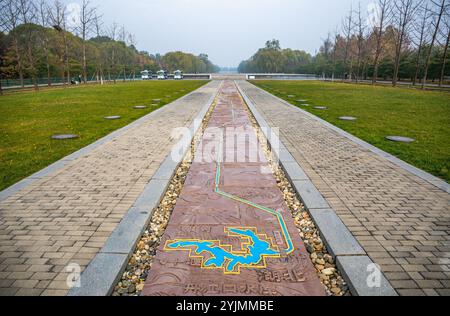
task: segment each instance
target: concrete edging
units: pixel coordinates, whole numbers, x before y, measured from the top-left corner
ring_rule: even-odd
[[[278,159],[281,166],[292,183],[296,191],[316,225],[324,241],[327,248],[336,260],[337,264],[353,295],[364,296],[372,296],[383,295],[396,296],[397,294],[380,270],[379,286],[375,287],[369,287],[367,281],[373,271],[369,271],[369,267],[374,264],[373,262],[336,213],[329,205],[298,163],[292,156],[279,138],[275,133],[271,132],[271,128],[257,110],[254,104],[241,88],[238,83],[235,84],[267,139],[269,146],[273,148],[272,144],[276,144],[279,148],[279,152],[274,152]]]
[[[54,172],[58,171],[71,162],[87,154],[98,147],[111,140],[125,133],[126,131],[148,119],[160,112],[167,104],[140,118],[125,126],[116,130],[92,143],[59,160],[14,184],[0,192],[0,202],[10,197],[25,188],[29,185],[49,175]],[[173,101],[169,104],[180,101],[196,92],[199,89],[197,89]],[[207,83],[199,88],[202,88],[210,83]]]
[[[158,206],[166,191],[172,177],[179,165],[190,148],[190,146],[184,149],[183,155],[179,155],[179,158],[173,159],[170,152],[154,174],[140,195],[107,240],[105,244],[86,268],[81,275],[80,279],[81,287],[77,288],[72,288],[67,295],[70,296],[107,296],[111,294],[126,267],[127,263],[135,248],[137,243],[151,220],[154,210]],[[201,126],[201,122],[217,96],[218,88],[217,92],[213,94],[194,119],[189,128],[193,139]]]
[[[311,118],[321,123],[334,131],[340,135],[348,139],[379,156],[389,161],[399,167],[420,178],[434,186],[450,194],[450,184],[435,176],[404,161],[378,148],[355,136],[328,122],[274,95],[250,83],[250,84],[264,93],[273,97],[284,104],[297,110]]]

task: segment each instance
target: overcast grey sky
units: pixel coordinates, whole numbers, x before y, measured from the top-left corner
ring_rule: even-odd
[[[136,35],[138,49],[148,51],[153,54],[179,50],[196,54],[207,53],[212,61],[219,66],[237,66],[240,61],[248,58],[269,39],[275,38],[280,40],[282,47],[301,49],[313,54],[319,47],[323,38],[338,25],[352,4],[356,7],[360,1],[364,11],[373,0],[216,0],[91,0],[103,14],[105,23],[110,24],[114,21],[125,26],[128,31]],[[68,0],[68,3],[79,2]]]

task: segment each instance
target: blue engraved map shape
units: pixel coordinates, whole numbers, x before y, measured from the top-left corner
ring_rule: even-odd
[[[234,254],[218,246],[214,246],[212,241],[175,241],[167,245],[168,248],[175,250],[192,247],[196,247],[195,252],[198,256],[203,252],[211,253],[212,257],[204,262],[204,267],[223,267],[225,272],[232,273],[237,266],[250,266],[259,264],[263,260],[264,256],[274,256],[279,255],[279,252],[273,250],[268,242],[260,239],[252,230],[244,230],[233,228],[227,229],[231,232],[250,239],[251,244],[247,246],[248,252],[247,254]],[[225,264],[228,259],[228,264],[224,267]]]

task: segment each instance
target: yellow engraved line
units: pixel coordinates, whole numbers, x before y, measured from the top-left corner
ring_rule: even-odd
[[[217,168],[216,167],[215,187],[214,192],[222,196],[248,205],[271,214],[276,216],[281,228],[287,247],[284,251],[287,255],[291,254],[295,250],[287,226],[281,213],[272,209],[266,207],[233,195],[232,194],[221,191],[219,186],[220,182],[221,172],[221,163],[223,155],[222,153],[223,149],[223,138],[219,142],[219,146],[217,152],[216,162]]]
[[[167,240],[163,249],[165,251],[187,251],[189,258],[196,258],[201,260],[201,268],[213,270],[214,269],[222,269],[224,274],[232,274],[236,275],[241,273],[241,268],[267,268],[266,258],[281,258],[281,253],[278,247],[274,241],[267,234],[258,234],[257,227],[224,227],[224,232],[230,237],[239,237],[248,241],[242,242],[240,247],[245,250],[233,250],[233,246],[224,244],[219,240],[182,239],[171,240]],[[210,259],[205,260],[204,256],[195,254],[195,251],[199,248],[194,246],[189,248],[181,247],[172,248],[168,245],[178,242],[207,242],[212,243],[214,247],[219,247],[233,255],[239,254],[246,255],[250,255],[248,247],[253,245],[253,243],[249,237],[239,235],[228,230],[233,228],[242,229],[251,229],[259,237],[270,242],[277,254],[269,255],[263,255],[259,264],[237,264],[237,271],[227,271],[226,267],[229,262],[229,260],[219,267],[213,265],[211,266],[205,266],[204,262]],[[284,251],[285,254],[291,254],[294,250],[293,243],[283,217],[281,213],[253,202],[244,199],[225,192],[221,191],[219,186],[221,174],[221,167],[223,140],[221,138],[217,154],[215,185],[214,192],[222,196],[244,204],[248,205],[276,216],[281,228],[287,247]]]

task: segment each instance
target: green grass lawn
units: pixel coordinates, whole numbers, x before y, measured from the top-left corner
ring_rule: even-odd
[[[414,90],[403,88],[398,88],[336,83],[328,83],[313,81],[251,81],[256,85],[279,97],[284,99],[301,108],[386,151],[411,164],[450,182],[450,94],[446,92],[437,92]],[[413,143],[394,143],[384,138],[391,135],[406,136],[417,140]],[[351,116],[358,117],[357,121],[340,121],[339,116]],[[303,107],[297,99],[306,99],[310,107]],[[329,110],[319,110],[311,108],[320,105],[327,106]],[[294,95],[293,99],[287,96]]]
[[[12,94],[0,97],[0,173],[1,177],[0,190],[7,187],[67,155],[124,126],[174,100],[202,86],[206,81],[186,81],[152,81],[124,83],[113,85],[78,87],[64,89],[60,88],[38,92],[27,92]],[[51,139],[52,134],[76,134],[80,136],[78,139],[61,141]],[[122,118],[118,120],[105,120],[104,116],[120,115]],[[137,105],[148,105],[147,109],[132,109]],[[160,103],[153,105],[152,99],[161,99]]]

